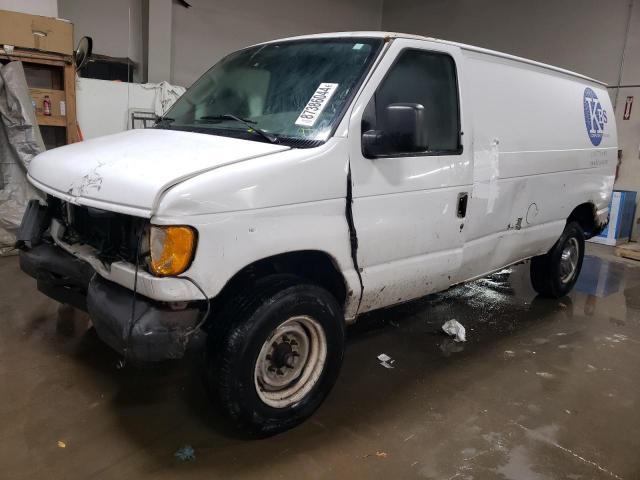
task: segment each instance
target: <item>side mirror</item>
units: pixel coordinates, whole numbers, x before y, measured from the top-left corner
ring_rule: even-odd
[[[384,118],[378,123],[382,130],[370,130],[363,133],[362,140],[362,149],[365,156],[372,157],[379,155],[398,154],[426,151],[428,147],[425,125],[425,110],[423,105],[415,103],[397,103],[386,106]]]
[[[75,67],[76,71],[80,70],[87,62],[92,54],[92,50],[93,42],[91,37],[84,36],[79,40],[77,48],[74,54],[74,59]]]
[[[411,103],[399,103],[388,105],[385,112],[386,114],[385,124],[388,131],[389,142],[395,152],[403,153],[425,151],[427,148],[427,141],[425,129],[425,110],[423,105]]]

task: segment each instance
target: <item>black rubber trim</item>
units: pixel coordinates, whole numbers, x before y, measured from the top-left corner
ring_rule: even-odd
[[[89,284],[87,296],[87,308],[99,337],[112,348],[122,355],[126,352],[128,359],[143,361],[155,361],[180,358],[184,355],[189,338],[188,334],[197,323],[201,313],[198,307],[189,307],[179,310],[172,310],[164,304],[137,295],[135,299],[135,308],[136,316],[134,325],[130,333],[130,318],[133,295],[132,291],[95,275]]]

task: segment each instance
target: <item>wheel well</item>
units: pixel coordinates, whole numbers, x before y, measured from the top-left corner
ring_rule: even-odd
[[[212,311],[218,310],[220,305],[230,299],[239,291],[248,287],[250,283],[263,276],[279,273],[287,273],[296,275],[306,279],[324,288],[332,294],[341,305],[345,303],[347,296],[347,287],[343,276],[331,256],[324,252],[311,250],[289,252],[261,259],[245,267],[233,276],[218,295],[212,301]]]
[[[592,203],[583,203],[574,209],[568,218],[567,223],[574,221],[580,225],[584,232],[586,238],[590,238],[598,234],[598,228],[595,221],[596,215],[596,206]]]

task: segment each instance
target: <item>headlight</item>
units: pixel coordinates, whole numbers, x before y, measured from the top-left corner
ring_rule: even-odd
[[[191,263],[195,249],[196,241],[196,234],[193,228],[186,226],[151,226],[150,235],[150,249],[151,259],[150,266],[152,273],[158,276],[168,276],[177,275],[185,271]]]

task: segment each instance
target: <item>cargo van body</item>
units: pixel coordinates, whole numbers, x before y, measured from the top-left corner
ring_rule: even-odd
[[[291,427],[312,413],[333,384],[342,356],[345,325],[362,313],[418,298],[531,258],[532,282],[541,295],[565,295],[577,280],[584,252],[584,239],[597,234],[606,225],[617,157],[616,124],[606,86],[585,76],[510,55],[431,38],[375,31],[315,35],[267,42],[233,54],[205,74],[153,129],[136,130],[70,145],[41,154],[30,164],[29,181],[48,195],[47,205],[31,204],[20,235],[22,267],[49,296],[88,309],[100,337],[122,354],[147,360],[181,356],[192,333],[201,326],[209,331],[213,382],[231,407],[228,413],[244,427],[269,434]],[[248,393],[219,378],[251,374],[255,390]],[[239,331],[244,335],[243,351],[238,345]],[[268,309],[283,302],[281,311]]]

